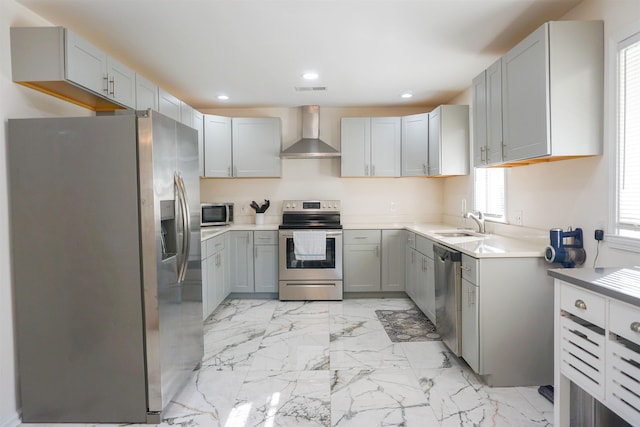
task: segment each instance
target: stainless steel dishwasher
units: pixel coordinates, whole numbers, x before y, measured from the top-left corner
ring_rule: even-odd
[[[434,244],[433,248],[434,252],[435,276],[436,311],[436,328],[446,346],[457,356],[461,356],[461,253],[447,247]]]

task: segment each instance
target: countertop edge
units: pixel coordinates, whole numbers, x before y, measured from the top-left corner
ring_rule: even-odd
[[[549,269],[547,274],[552,277],[602,295],[613,298],[617,300],[622,301],[640,308],[640,296],[635,296],[623,291],[615,289],[603,284],[595,283],[591,280],[586,280],[576,275],[583,273],[578,270],[585,270],[583,269],[575,269],[564,268],[560,269]],[[615,268],[603,269],[610,273],[623,269],[622,267],[620,268]],[[638,287],[640,294],[640,284],[639,282]],[[588,269],[589,272],[595,269]]]

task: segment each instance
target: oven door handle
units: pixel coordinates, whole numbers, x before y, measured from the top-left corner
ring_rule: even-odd
[[[328,231],[330,232],[326,232],[327,237],[342,236],[342,231]],[[293,232],[285,232],[281,231],[280,234],[283,237],[288,238],[293,237]]]

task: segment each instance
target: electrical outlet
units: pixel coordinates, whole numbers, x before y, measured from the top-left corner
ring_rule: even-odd
[[[242,214],[246,214],[247,210],[247,208],[243,203],[241,206],[241,212]]]
[[[513,216],[512,214],[513,220],[513,224],[515,225],[522,226],[523,224],[523,211],[521,210],[515,210],[517,211],[513,211]]]
[[[392,201],[391,203],[390,201],[390,206],[389,208],[390,212],[396,212],[397,208],[397,207],[396,203]]]

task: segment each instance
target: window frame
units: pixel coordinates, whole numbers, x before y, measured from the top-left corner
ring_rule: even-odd
[[[486,171],[498,169],[503,171],[503,211],[502,216],[498,216],[493,214],[487,215],[487,211],[482,213],[485,214],[485,221],[492,222],[507,224],[507,174],[505,168],[493,168],[473,167],[473,209],[477,211],[477,197],[476,188],[478,184],[476,172],[481,169]]]
[[[628,229],[618,227],[619,192],[618,151],[618,137],[619,83],[619,55],[620,45],[630,38],[640,37],[640,21],[636,23],[610,37],[607,45],[608,49],[606,62],[607,66],[605,72],[607,73],[606,84],[608,106],[606,106],[605,129],[605,140],[609,141],[609,177],[610,199],[609,228],[611,232],[606,235],[609,247],[628,251],[640,252],[640,232],[637,236],[622,235],[621,231],[628,233]]]

